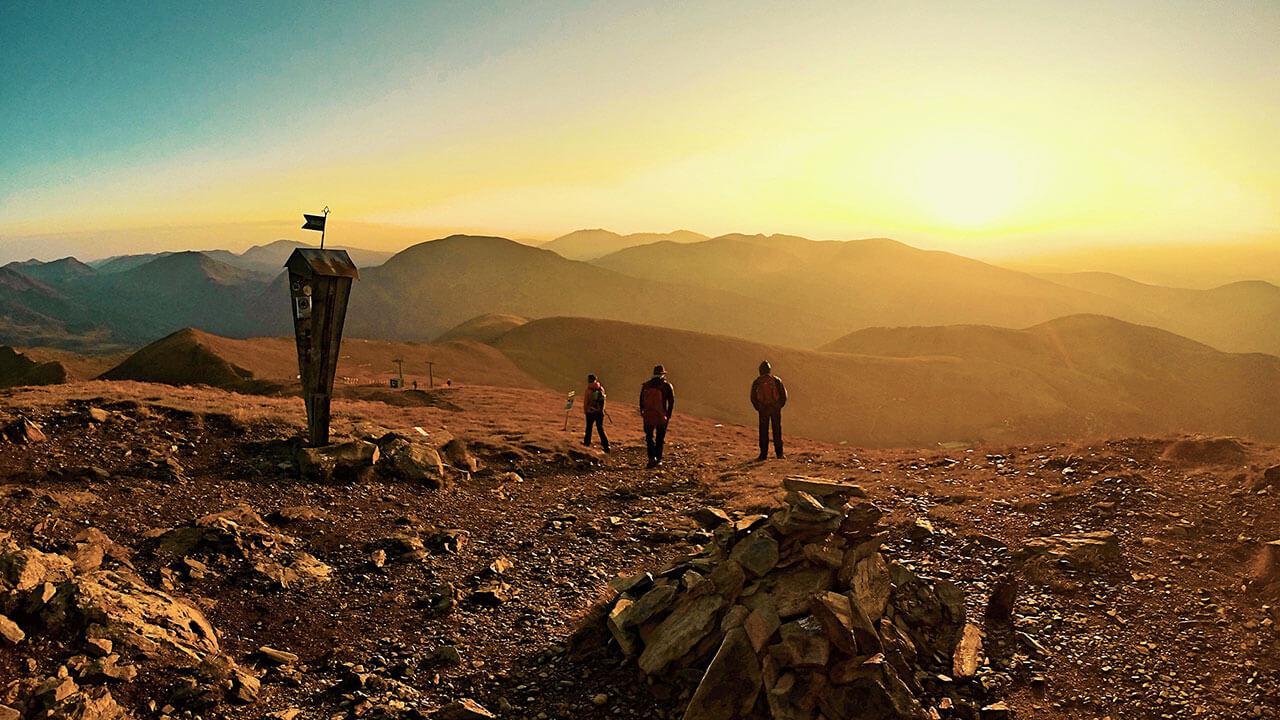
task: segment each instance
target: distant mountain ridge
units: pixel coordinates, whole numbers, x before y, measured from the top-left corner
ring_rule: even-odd
[[[731,234],[709,239],[679,233],[624,236],[653,242],[629,247],[588,263],[567,259],[555,252],[495,237],[456,235],[413,245],[377,264],[363,264],[348,314],[347,336],[426,342],[478,315],[495,314],[534,319],[555,316],[586,316],[740,337],[772,345],[816,348],[861,328],[972,324],[1021,329],[1067,315],[1096,314],[1162,328],[1226,351],[1280,353],[1280,288],[1263,282],[1236,283],[1211,290],[1161,288],[1106,275],[1035,276],[944,252],[921,250],[890,239],[874,238],[844,242],[809,240],[800,236]],[[137,346],[187,326],[231,337],[290,334],[281,263],[298,243],[279,240],[236,255],[221,250],[116,258],[95,268],[70,258],[47,263],[11,263],[0,270],[0,342],[111,350]]]
[[[657,242],[691,243],[705,241],[709,237],[698,233],[686,230],[679,230],[668,233],[635,233],[623,235],[599,228],[575,231],[557,238],[541,246],[571,260],[592,260],[626,248]]]

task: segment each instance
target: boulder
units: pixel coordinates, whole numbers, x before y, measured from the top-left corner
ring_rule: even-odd
[[[117,646],[128,646],[145,653],[169,651],[197,660],[220,650],[216,633],[200,610],[161,592],[111,571],[98,571],[86,575],[78,576],[58,586],[56,593],[40,612],[41,619],[51,626],[72,625],[86,629],[92,636],[110,639]]]
[[[444,466],[439,454],[435,449],[424,444],[397,438],[384,445],[383,465],[398,477],[417,482],[422,482],[435,489],[444,485]]]
[[[1017,575],[1005,574],[998,578],[993,585],[990,597],[985,612],[986,617],[993,620],[1010,620],[1017,599],[1018,587]]]
[[[376,444],[360,440],[320,447],[300,449],[297,458],[298,467],[303,476],[323,480],[333,478],[341,480],[351,480],[363,478],[365,472],[374,466],[378,461],[380,452]]]
[[[452,467],[469,472],[476,472],[480,468],[477,460],[472,454],[466,441],[460,438],[452,438],[442,448],[445,458]]]
[[[58,583],[68,579],[74,574],[74,564],[68,557],[54,553],[45,553],[30,547],[19,548],[11,543],[6,546],[0,546],[0,578],[16,590],[25,591],[33,589],[47,583]]]

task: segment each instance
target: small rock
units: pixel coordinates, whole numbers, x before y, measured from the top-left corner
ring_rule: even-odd
[[[0,637],[9,643],[15,645],[23,641],[26,636],[23,630],[13,621],[4,615],[0,615]]]

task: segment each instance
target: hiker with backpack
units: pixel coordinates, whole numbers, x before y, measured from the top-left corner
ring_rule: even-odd
[[[648,455],[648,469],[661,465],[665,436],[674,405],[673,386],[666,380],[664,366],[658,365],[653,368],[653,377],[642,385],[639,404],[643,421]]]
[[[759,374],[751,386],[751,402],[759,414],[759,432],[760,454],[756,461],[764,461],[768,458],[769,429],[772,424],[774,450],[777,458],[784,458],[781,431],[781,410],[787,400],[786,390],[782,380],[772,374],[770,363],[764,360],[759,367]]]
[[[583,445],[590,447],[593,427],[597,428],[603,451],[609,453],[609,441],[604,430],[604,420],[606,393],[594,374],[588,374],[587,379],[587,385],[584,395],[583,407],[586,421],[586,427]]]

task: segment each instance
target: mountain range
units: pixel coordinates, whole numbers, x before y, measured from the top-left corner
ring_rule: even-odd
[[[378,254],[360,255],[361,279],[353,293],[347,321],[347,336],[394,341],[427,341],[480,314],[502,314],[534,319],[555,316],[593,317],[735,337],[772,345],[817,349],[854,331],[876,327],[967,325],[1024,328],[1068,315],[1094,314],[1157,327],[1225,351],[1280,353],[1280,287],[1258,280],[1202,290],[1159,287],[1104,274],[1037,275],[1011,270],[950,253],[922,250],[886,238],[826,243],[788,235],[727,235],[709,239],[683,232],[664,236],[622,236],[602,231],[581,231],[538,248],[495,237],[457,235],[416,244],[382,261]],[[69,258],[49,263],[12,263],[0,269],[0,343],[106,349],[137,346],[188,326],[230,337],[290,334],[286,290],[279,266],[297,244],[282,241],[241,253],[193,252],[115,258],[94,267]],[[639,241],[662,237],[584,262],[566,258],[547,248]]]

